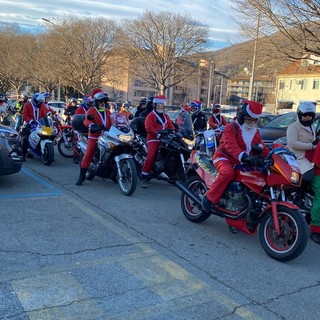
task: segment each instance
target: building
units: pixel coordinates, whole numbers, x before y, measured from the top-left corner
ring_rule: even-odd
[[[320,111],[320,57],[313,55],[309,55],[298,61],[292,63],[284,69],[280,71],[276,79],[276,106],[275,113],[282,113],[296,110],[300,102],[305,101],[312,101],[317,107],[317,111]]]
[[[214,69],[214,64],[202,59],[198,65],[190,63],[186,67],[186,72],[190,73],[190,77],[188,77],[179,84],[168,89],[166,93],[167,99],[167,104],[172,105],[180,105],[189,103],[193,100],[199,100],[203,103],[203,107],[207,107],[208,102],[210,103],[217,102],[221,104],[226,104],[227,84],[228,77]],[[159,93],[140,77],[134,75],[129,70],[130,61],[127,59],[120,59],[115,58],[115,62],[116,68],[113,68],[113,74],[108,74],[108,78],[103,79],[103,87],[108,93],[111,100],[117,102],[121,103],[127,100],[131,100],[132,105],[137,106],[142,97],[154,96]]]
[[[253,83],[252,97],[249,98],[250,75],[244,75],[240,76],[234,77],[228,80],[227,87],[227,104],[233,105],[237,103],[240,99],[251,99],[262,103],[266,107],[266,111],[270,111],[269,109],[273,108],[274,104],[273,105],[274,98],[275,84],[273,79],[267,77],[259,76],[255,76]]]

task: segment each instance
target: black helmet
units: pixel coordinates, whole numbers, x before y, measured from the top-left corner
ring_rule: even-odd
[[[77,99],[75,98],[71,98],[69,102],[71,104],[73,102],[75,102],[77,105]]]
[[[141,105],[145,105],[147,101],[147,99],[146,98],[142,98],[139,103]]]
[[[236,118],[238,123],[241,125],[245,122],[244,121],[245,117],[253,118],[257,119],[261,116],[262,110],[263,107],[261,103],[255,101],[247,100],[242,100],[242,104],[239,107]]]

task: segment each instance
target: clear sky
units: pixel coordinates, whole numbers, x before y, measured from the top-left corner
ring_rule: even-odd
[[[214,50],[225,47],[238,42],[237,27],[230,17],[232,12],[229,6],[230,0],[130,0],[126,1],[120,0],[99,0],[101,1],[90,0],[0,0],[0,21],[5,22],[14,22],[23,26],[23,30],[39,31],[45,26],[41,18],[52,19],[69,15],[83,17],[93,17],[102,16],[111,19],[115,19],[118,23],[124,18],[134,19],[139,17],[146,10],[157,11],[167,11],[175,13],[189,13],[193,19],[209,26],[209,37],[208,50]]]

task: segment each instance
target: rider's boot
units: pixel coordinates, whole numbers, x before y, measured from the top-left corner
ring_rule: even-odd
[[[141,177],[141,188],[148,188],[147,184],[148,180],[148,175],[142,174]]]
[[[85,180],[87,169],[88,168],[80,168],[80,174],[77,182],[76,183],[77,186],[80,186]]]

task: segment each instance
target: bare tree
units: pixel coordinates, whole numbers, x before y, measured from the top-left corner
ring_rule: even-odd
[[[118,29],[116,25],[113,21],[102,18],[92,19],[81,19],[73,17],[68,17],[56,22],[46,20],[49,30],[47,34],[46,46],[50,57],[50,64],[55,67],[55,71],[63,84],[68,85],[83,94],[90,92],[93,88],[100,86],[102,78],[108,73],[108,59],[113,49]]]
[[[5,92],[11,89],[15,89],[18,93],[25,82],[28,76],[25,67],[24,69],[23,58],[25,54],[24,49],[31,38],[27,35],[20,35],[15,33],[13,29],[13,31],[7,31],[0,33],[0,40],[1,44],[0,49],[0,76],[4,85],[2,90]]]
[[[260,27],[260,34],[266,38],[276,48],[277,52],[282,54],[293,61],[299,59],[305,54],[310,54],[320,55],[320,0],[279,0],[275,1],[271,0],[234,0],[233,8],[238,12],[237,17],[237,21],[243,32],[249,35],[255,32],[256,28],[257,15],[261,16],[262,23]]]
[[[189,14],[178,15],[168,12],[155,13],[151,11],[146,11],[142,16],[134,20],[124,20],[123,31],[124,29],[124,41],[123,48],[132,62],[132,71],[161,93],[165,93],[166,89],[176,85],[181,82],[189,76],[185,71],[185,64],[182,59],[192,59],[192,55],[203,49],[203,43],[206,42],[208,34],[208,27],[200,24],[199,22],[192,20]],[[197,67],[194,70],[196,73]]]

